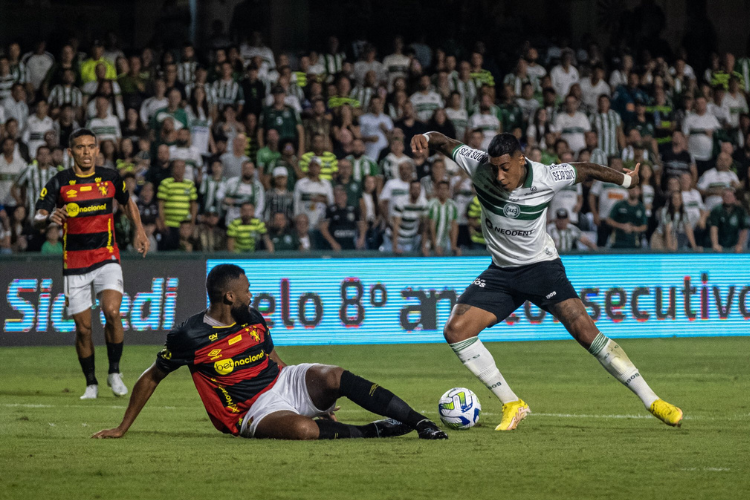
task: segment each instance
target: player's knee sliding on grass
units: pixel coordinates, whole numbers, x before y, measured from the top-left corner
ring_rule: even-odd
[[[568,279],[554,244],[545,229],[547,207],[556,193],[574,184],[589,180],[620,184],[626,188],[636,188],[639,181],[638,170],[621,172],[591,163],[567,163],[546,165],[526,159],[516,138],[510,134],[498,134],[492,140],[486,152],[468,147],[437,132],[414,136],[411,143],[412,150],[420,152],[433,148],[452,158],[471,178],[482,208],[482,231],[493,259],[489,268],[470,284],[459,299],[444,330],[445,338],[461,360],[503,403],[503,418],[496,430],[513,430],[530,411],[528,406],[510,388],[498,369],[492,356],[477,337],[482,330],[506,319],[527,300],[559,319],[574,338],[594,355],[607,371],[637,394],[651,413],[669,425],[680,425],[682,410],[659,399],[640,375],[637,369],[618,345],[599,332]]]

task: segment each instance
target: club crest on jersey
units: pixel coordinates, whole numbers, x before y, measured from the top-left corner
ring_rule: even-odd
[[[108,187],[105,183],[104,185],[99,185],[98,188],[102,196],[107,196],[108,191]]]
[[[506,217],[511,218],[518,218],[520,214],[520,208],[517,204],[507,203],[503,209],[503,213]]]

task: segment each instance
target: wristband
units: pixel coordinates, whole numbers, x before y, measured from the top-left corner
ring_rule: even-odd
[[[627,189],[631,186],[632,180],[632,179],[629,175],[625,174],[624,173],[624,178],[622,184],[621,182],[621,186]]]
[[[430,134],[426,133],[421,134],[424,136],[428,143],[429,145],[429,135]]]

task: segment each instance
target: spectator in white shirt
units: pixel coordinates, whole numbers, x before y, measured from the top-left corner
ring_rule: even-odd
[[[26,103],[27,94],[24,85],[20,83],[17,83],[12,86],[11,96],[4,101],[3,105],[5,113],[5,119],[6,121],[11,118],[15,118],[18,123],[18,127],[21,134],[25,130],[29,114],[29,109]]]
[[[365,77],[368,71],[374,71],[376,75],[378,84],[386,82],[388,78],[385,66],[375,59],[377,53],[376,48],[372,45],[368,45],[365,52],[363,60],[357,62],[354,66],[354,74],[357,84],[362,85],[365,83]]]
[[[567,141],[571,152],[577,155],[578,152],[586,146],[585,139],[585,132],[590,131],[591,127],[590,121],[583,112],[578,111],[579,101],[573,95],[567,95],[565,102],[565,113],[558,114],[555,120],[555,128],[561,133],[561,138]]]
[[[552,84],[558,95],[563,96],[567,96],[571,85],[579,81],[579,74],[576,68],[572,65],[573,55],[571,51],[567,50],[563,52],[561,64],[557,65],[551,70],[550,75],[552,80]]]
[[[733,161],[731,156],[726,152],[721,152],[718,156],[716,162],[716,167],[707,170],[700,178],[696,186],[705,200],[706,209],[710,212],[713,208],[722,203],[722,193],[725,188],[730,188],[739,189],[741,186],[737,174],[729,170]]]
[[[388,145],[388,136],[393,128],[393,123],[390,117],[382,112],[384,108],[382,99],[377,96],[372,96],[370,103],[370,112],[363,115],[359,118],[360,128],[362,139],[366,145],[365,154],[371,158],[378,158],[382,149]]]
[[[394,53],[387,56],[383,59],[383,65],[388,73],[388,79],[387,84],[390,92],[393,88],[393,83],[397,77],[407,77],[408,70],[410,62],[410,58],[402,53],[404,45],[402,36],[396,36],[393,41],[394,49]]]
[[[600,65],[596,65],[592,70],[591,76],[580,80],[580,87],[582,95],[582,102],[587,112],[591,113],[598,109],[598,98],[603,94],[610,96],[612,91],[604,78],[604,68]]]
[[[438,93],[431,89],[431,80],[429,75],[424,74],[419,77],[419,90],[410,96],[410,100],[414,107],[417,118],[420,122],[427,123],[431,119],[436,109],[444,108],[444,103],[442,98]]]
[[[685,119],[683,125],[683,132],[688,138],[688,151],[694,156],[699,173],[703,173],[711,167],[710,163],[713,150],[713,135],[715,131],[721,128],[720,124],[714,115],[708,113],[706,97],[698,96],[695,100],[695,112],[688,115]]]

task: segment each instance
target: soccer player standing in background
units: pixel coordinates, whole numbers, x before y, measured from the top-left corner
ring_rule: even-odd
[[[504,431],[514,429],[530,412],[529,406],[512,391],[497,367],[491,354],[477,337],[481,331],[504,320],[527,300],[555,316],[573,337],[597,359],[607,371],[636,394],[651,413],[668,425],[679,426],[683,416],[682,411],[657,396],[619,345],[599,331],[568,279],[552,239],[545,230],[547,206],[554,195],[565,187],[592,179],[633,188],[639,183],[638,169],[622,172],[592,163],[566,163],[546,165],[528,160],[522,152],[518,141],[512,134],[498,134],[491,140],[487,152],[471,148],[440,133],[430,132],[412,138],[412,150],[419,152],[432,148],[450,157],[471,176],[481,207],[482,231],[493,259],[490,267],[471,283],[458,300],[444,329],[444,336],[463,364],[491,390],[503,404],[503,418],[495,430]]]
[[[108,383],[116,396],[124,396],[128,391],[122,380],[119,364],[123,348],[124,334],[120,312],[123,290],[123,277],[114,230],[114,199],[119,203],[119,209],[124,211],[135,227],[134,247],[145,257],[149,247],[149,242],[142,226],[137,206],[131,199],[123,180],[115,170],[94,166],[99,150],[94,133],[87,129],[81,129],[71,134],[68,152],[74,160],[74,166],[53,176],[42,190],[36,203],[35,225],[40,228],[52,223],[63,228],[63,271],[67,313],[74,318],[76,330],[76,349],[87,386],[82,399],[95,399],[98,395],[98,384],[95,374],[94,349],[91,332],[92,285],[106,319],[105,334],[109,362]]]

